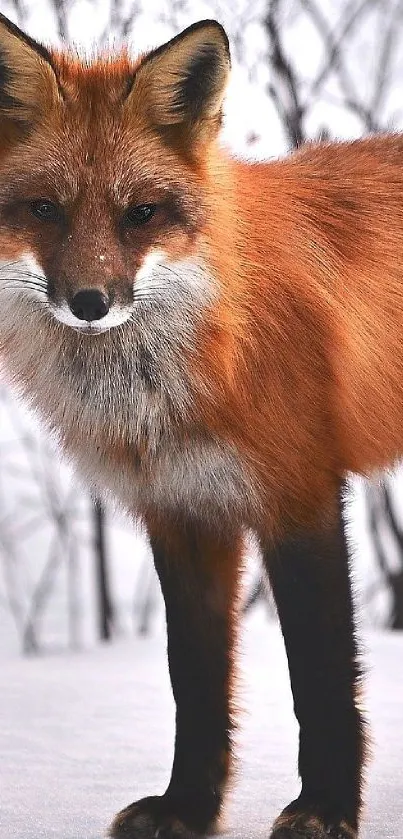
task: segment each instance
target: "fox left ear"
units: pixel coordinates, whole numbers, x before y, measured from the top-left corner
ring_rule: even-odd
[[[206,20],[193,25],[164,45],[148,54],[142,61],[136,73],[129,100],[141,91],[141,101],[146,107],[150,118],[154,126],[180,136],[184,131],[190,144],[206,142],[216,134],[221,122],[223,101],[230,70],[230,55],[228,39],[222,26],[214,20]]]
[[[8,132],[12,125],[13,131],[28,132],[49,109],[50,105],[60,94],[52,58],[47,49],[28,36],[4,16],[0,14],[0,133]]]

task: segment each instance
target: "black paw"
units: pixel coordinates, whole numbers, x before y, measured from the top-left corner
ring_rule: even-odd
[[[200,838],[200,833],[188,827],[175,811],[175,807],[165,795],[145,798],[132,804],[117,814],[110,828],[109,835],[112,839],[193,839]]]
[[[296,801],[287,807],[276,820],[274,824],[270,839],[357,839],[357,831],[344,820],[340,820],[336,818],[326,818],[315,813],[314,809],[308,809],[302,808],[301,802]]]

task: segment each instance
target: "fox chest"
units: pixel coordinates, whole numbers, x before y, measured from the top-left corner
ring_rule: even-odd
[[[235,514],[246,520],[250,518],[250,512],[256,505],[256,492],[251,479],[242,465],[237,452],[227,445],[211,439],[189,441],[182,446],[172,444],[161,446],[150,460],[144,463],[141,450],[128,446],[124,451],[111,448],[103,452],[96,447],[83,447],[79,457],[79,466],[87,482],[132,514],[155,510],[166,514],[180,512],[186,516],[218,524],[224,519],[232,519]]]
[[[155,510],[165,513],[180,512],[184,515],[210,521],[238,515],[244,519],[250,509],[256,509],[256,493],[253,481],[248,473],[236,448],[229,442],[218,438],[205,429],[193,432],[189,427],[188,414],[194,402],[191,378],[180,357],[173,352],[164,356],[167,349],[166,342],[161,342],[161,352],[144,358],[144,354],[136,353],[143,363],[141,369],[123,369],[121,359],[113,365],[113,377],[106,368],[101,377],[85,376],[85,386],[81,370],[75,377],[76,389],[68,381],[64,400],[57,403],[68,406],[67,415],[56,417],[55,427],[72,429],[69,448],[86,482],[118,504],[131,514]],[[155,385],[149,370],[159,379]],[[110,439],[125,441],[113,444]]]
[[[47,365],[32,364],[30,352],[35,340],[19,342],[13,357],[18,363],[14,373],[48,425],[55,432],[86,483],[98,493],[108,497],[133,515],[155,510],[168,513],[177,512],[200,519],[219,522],[237,515],[245,521],[257,504],[256,486],[235,447],[228,442],[214,437],[205,428],[198,436],[188,433],[185,440],[179,430],[187,428],[195,386],[184,359],[183,346],[191,345],[191,334],[184,334],[183,321],[189,328],[190,318],[162,317],[160,311],[152,310],[146,322],[137,321],[129,355],[118,343],[104,343],[102,359],[91,343],[75,353],[66,340],[62,351],[50,356],[42,346]],[[110,440],[125,440],[115,445]]]

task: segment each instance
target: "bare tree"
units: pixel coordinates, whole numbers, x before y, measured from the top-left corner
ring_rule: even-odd
[[[391,602],[389,624],[392,629],[403,629],[403,530],[399,524],[394,509],[392,499],[392,492],[385,479],[379,486],[369,486],[367,492],[367,508],[369,525],[380,576],[379,585],[384,584],[388,590]],[[397,558],[397,563],[395,567],[391,564],[382,534],[385,527],[394,542]],[[371,593],[376,594],[376,587]]]
[[[111,640],[114,620],[114,609],[112,603],[107,556],[106,531],[105,520],[106,517],[104,507],[100,501],[96,500],[93,505],[94,525],[94,543],[96,558],[96,575],[98,596],[99,636],[101,640],[106,641]]]
[[[322,126],[318,135],[339,136],[336,114],[351,113],[356,119],[356,133],[384,131],[401,116],[388,109],[388,99],[401,57],[402,45],[401,25],[403,18],[403,7],[400,0],[340,0],[331,17],[324,12],[322,3],[317,0],[294,0],[292,21],[289,14],[290,4],[282,0],[269,0],[263,24],[267,35],[267,55],[270,71],[268,91],[283,125],[289,145],[294,147],[309,139],[315,139],[309,125],[309,119],[318,104],[333,104],[335,120]],[[321,58],[314,73],[305,79],[298,64],[298,55],[287,46],[289,31],[295,24],[309,28],[316,37]],[[357,76],[357,51],[362,52],[364,30],[371,47],[365,67],[365,86]]]
[[[3,578],[4,600],[8,604],[24,653],[38,652],[42,648],[40,624],[57,581],[58,574],[64,565],[67,569],[67,577],[70,582],[67,593],[68,627],[69,644],[74,647],[80,645],[79,608],[79,580],[71,575],[71,570],[80,553],[75,527],[77,516],[77,487],[74,480],[70,480],[70,489],[66,488],[65,480],[60,472],[58,455],[24,420],[3,387],[1,403],[3,424],[9,413],[9,426],[13,431],[11,439],[3,438],[0,447],[0,555]],[[31,573],[27,575],[24,559],[38,537],[41,541],[42,551],[31,564]]]
[[[76,595],[78,550],[72,536],[70,516],[64,510],[54,510],[52,491],[47,494],[48,506],[47,510],[56,526],[56,536],[43,570],[41,578],[33,595],[29,614],[23,621],[16,586],[16,577],[12,570],[18,564],[14,558],[18,552],[16,531],[7,527],[7,522],[0,519],[0,546],[2,550],[9,605],[19,630],[23,637],[22,643],[24,651],[32,651],[38,648],[38,643],[36,627],[39,618],[52,591],[54,575],[61,562],[63,552],[67,560],[67,580],[69,612],[69,626],[70,642],[72,646],[79,646],[77,602]],[[100,501],[96,499],[93,503],[92,519],[94,530],[93,544],[99,609],[99,627],[100,637],[104,640],[110,640],[113,617],[112,597],[109,586],[107,543],[105,528],[105,512]],[[141,8],[141,2],[126,3],[121,0],[111,0],[107,26],[100,38],[101,44],[112,35],[127,37]],[[72,0],[51,0],[49,7],[54,17],[58,39],[62,42],[70,41],[69,15],[73,5]],[[27,22],[30,6],[25,0],[11,0],[10,5],[19,24],[24,27]],[[23,447],[27,465],[30,465],[31,442]],[[44,473],[42,483],[46,486],[50,476]],[[39,526],[44,522],[38,521]]]

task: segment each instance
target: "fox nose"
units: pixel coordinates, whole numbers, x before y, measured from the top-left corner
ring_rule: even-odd
[[[75,294],[70,303],[70,308],[72,312],[78,319],[88,321],[94,321],[99,320],[106,316],[110,307],[110,302],[106,294],[97,289],[84,289]]]

